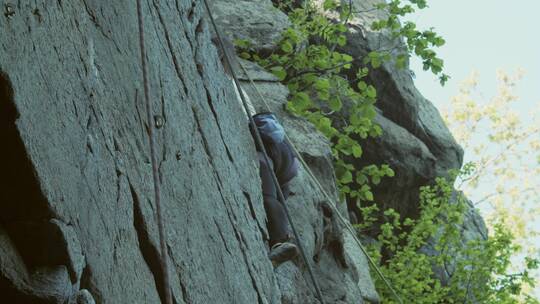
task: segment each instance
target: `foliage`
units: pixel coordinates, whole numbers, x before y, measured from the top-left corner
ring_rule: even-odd
[[[423,70],[431,70],[434,74],[439,75],[440,84],[444,85],[450,77],[442,72],[444,63],[442,59],[438,57],[432,47],[439,47],[445,44],[445,40],[436,33],[433,28],[427,30],[421,31],[416,28],[416,24],[410,21],[400,22],[400,18],[415,11],[415,7],[421,9],[427,7],[426,0],[412,0],[408,1],[392,0],[387,3],[382,3],[377,6],[380,9],[386,9],[389,16],[373,23],[373,29],[378,30],[386,29],[390,31],[393,37],[403,37],[405,41],[408,51],[418,56],[423,61]],[[396,56],[396,66],[403,67],[409,53],[403,53]],[[389,52],[389,50],[385,50],[381,53]]]
[[[517,84],[523,75],[523,70],[518,70],[513,75],[498,70],[498,92],[488,99],[478,92],[478,73],[473,73],[461,85],[459,94],[451,99],[451,109],[444,112],[444,118],[458,141],[469,152],[468,159],[473,172],[468,176],[457,181],[459,185],[475,204],[485,210],[489,224],[494,226],[502,220],[506,223],[512,223],[506,226],[515,237],[520,249],[515,254],[511,268],[517,268],[519,264],[527,263],[526,256],[538,252],[538,221],[540,197],[540,130],[538,106],[530,110],[520,103],[515,93]]]
[[[438,177],[434,185],[422,187],[420,197],[420,215],[418,219],[408,219],[401,220],[399,214],[390,209],[385,211],[386,221],[381,227],[381,233],[378,238],[380,244],[391,253],[389,258],[383,259],[379,251],[372,247],[372,254],[380,260],[382,271],[395,287],[405,303],[513,303],[540,303],[525,293],[523,288],[535,286],[530,272],[538,268],[538,260],[529,259],[521,272],[509,273],[511,258],[519,248],[513,241],[513,236],[502,221],[494,225],[494,233],[486,239],[479,238],[464,240],[461,233],[464,216],[469,207],[464,196],[453,191],[453,182]],[[377,279],[376,284],[383,303],[396,303],[389,290]],[[446,271],[452,279],[447,284],[442,284],[434,270]]]
[[[539,235],[531,225],[540,212],[537,207],[540,199],[540,163],[540,118],[538,110],[519,113],[518,97],[514,93],[515,87],[522,76],[522,70],[513,75],[498,71],[499,86],[497,94],[487,101],[477,92],[478,76],[475,72],[462,83],[459,94],[451,99],[451,109],[444,112],[444,118],[458,141],[466,150],[471,152],[468,157],[475,165],[475,173],[468,177],[459,181],[460,185],[475,204],[481,206],[486,204],[493,211],[490,218],[505,218],[513,223],[512,232],[519,238],[526,236],[531,238]],[[487,189],[481,185],[490,185]]]

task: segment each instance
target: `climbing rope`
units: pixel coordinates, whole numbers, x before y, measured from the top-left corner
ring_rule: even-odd
[[[312,180],[320,190],[321,192],[329,202],[329,204],[342,223],[347,229],[352,236],[358,246],[366,257],[368,261],[387,287],[388,287],[395,298],[400,304],[404,304],[402,300],[380,269],[372,259],[363,245],[356,235],[354,228],[351,225],[341,214],[333,202],[334,201],[322,186],[319,180],[314,174],[294,144],[285,132],[285,136],[291,145],[295,154],[302,164],[308,174]],[[247,79],[259,97],[263,102],[267,111],[272,112],[269,105],[264,97],[257,87],[250,75],[242,63],[237,61]]]
[[[319,285],[311,265],[305,253],[305,251],[301,242],[293,220],[285,203],[285,199],[278,180],[274,172],[271,170],[272,174],[271,174],[273,182],[276,186],[279,201],[282,205],[289,222],[295,238],[296,238],[301,255],[305,263],[318,298],[321,304],[325,304]],[[212,14],[207,0],[204,0],[204,2],[214,30],[218,39],[219,45],[223,52],[225,61],[231,72],[232,77],[236,86],[237,86],[242,103],[246,113],[249,113],[249,109],[247,103],[244,93],[241,89],[240,83],[236,75],[227,52],[225,46]],[[265,148],[260,134],[251,115],[247,114],[250,126],[254,132],[256,144],[262,152],[264,157],[263,157],[267,167],[271,168],[269,157]]]
[[[147,68],[146,53],[144,39],[144,26],[141,3],[141,0],[137,0],[137,11],[139,34],[139,44],[141,56],[141,62],[143,75],[144,95],[144,99],[146,107],[150,150],[154,191],[154,197],[156,208],[160,247],[160,260],[165,300],[165,304],[172,304],[172,299],[167,262],[166,245],[165,240],[161,206],[160,186],[158,174],[158,168],[156,156],[156,152],[154,134],[154,125],[152,117],[152,105],[149,98],[149,90]]]

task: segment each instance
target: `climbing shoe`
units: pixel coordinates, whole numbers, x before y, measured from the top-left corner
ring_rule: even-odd
[[[298,249],[296,245],[290,242],[280,242],[282,243],[277,243],[272,246],[270,250],[269,257],[275,267],[279,266],[281,263],[285,262],[294,258],[298,255]]]

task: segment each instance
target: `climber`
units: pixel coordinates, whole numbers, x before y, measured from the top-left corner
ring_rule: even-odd
[[[269,234],[269,242],[270,250],[269,257],[275,267],[276,266],[297,256],[298,252],[298,248],[294,243],[289,229],[289,225],[284,208],[279,201],[276,186],[272,178],[272,170],[279,181],[279,186],[286,200],[291,193],[289,186],[290,182],[298,174],[299,163],[290,145],[285,138],[285,133],[282,126],[278,121],[274,114],[267,112],[263,112],[257,114],[247,94],[240,88],[247,102],[249,113],[244,113],[252,116],[263,141],[264,146],[269,156],[269,167],[265,161],[263,152],[258,147],[258,157],[260,168],[260,176],[262,184],[263,199],[264,205],[268,220],[267,226]],[[239,90],[234,82],[230,69],[224,60],[225,55],[217,42],[213,38],[214,44],[218,46],[220,59],[224,67],[226,73],[229,77],[235,90],[238,102],[242,103]],[[233,45],[228,39],[223,40],[230,59],[235,54]],[[250,131],[255,132],[251,128]],[[242,109],[245,110],[242,104]]]

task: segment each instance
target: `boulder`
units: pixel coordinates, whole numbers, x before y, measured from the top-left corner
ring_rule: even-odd
[[[423,142],[405,129],[384,116],[378,111],[374,120],[383,130],[383,136],[363,140],[363,157],[359,160],[352,160],[362,166],[372,164],[382,165],[387,164],[394,170],[395,176],[391,178],[383,178],[378,186],[374,187],[374,195],[381,208],[393,208],[403,215],[414,216],[417,212],[418,192],[420,187],[432,181],[436,176],[436,170],[438,166],[437,159]]]
[[[260,52],[271,52],[276,46],[281,36],[282,31],[289,26],[289,21],[287,16],[273,5],[270,0],[218,0],[211,2],[214,15],[219,26],[228,37],[233,41],[236,39],[243,39],[249,41],[254,48]]]
[[[437,161],[437,167],[431,176],[446,176],[449,170],[461,167],[463,159],[463,150],[456,142],[443,121],[438,111],[432,103],[423,97],[414,85],[412,74],[408,67],[408,60],[404,69],[398,69],[393,61],[384,63],[380,68],[372,70],[369,76],[369,81],[376,87],[378,94],[376,105],[382,111],[382,115],[404,129],[423,142]],[[393,38],[387,30],[373,31],[370,25],[376,20],[387,17],[385,13],[376,9],[376,5],[385,2],[381,0],[370,0],[366,1],[352,0],[354,14],[348,23],[349,29],[346,35],[348,43],[341,50],[352,55],[355,61],[353,70],[362,66],[362,60],[369,52],[386,50],[393,55],[405,52],[405,44],[401,39]]]

